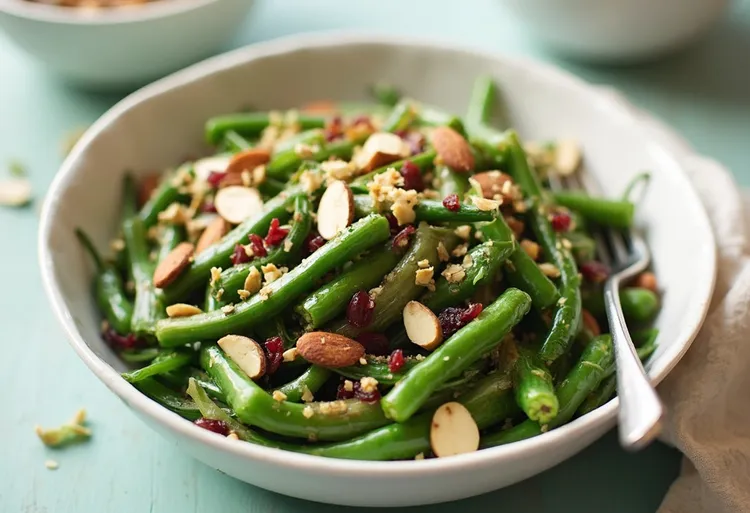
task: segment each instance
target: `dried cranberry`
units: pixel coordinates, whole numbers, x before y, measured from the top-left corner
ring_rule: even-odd
[[[448,307],[441,312],[438,317],[444,337],[448,338],[479,315],[484,307],[479,303],[475,303],[465,307]]]
[[[460,202],[457,194],[450,194],[443,199],[442,203],[445,208],[453,212],[459,211],[460,207]]]
[[[566,232],[570,229],[571,223],[571,217],[566,213],[556,213],[551,216],[551,222],[550,220],[553,229],[557,232]]]
[[[289,233],[289,229],[280,228],[280,223],[278,218],[273,218],[270,225],[265,241],[266,245],[271,246],[276,246],[280,244]]]
[[[284,349],[283,341],[280,336],[275,336],[267,339],[264,344],[266,355],[266,375],[273,375],[277,370],[282,362]]]
[[[217,210],[214,203],[210,201],[207,201],[203,203],[201,207],[201,211],[205,213],[215,213],[218,211]]]
[[[381,394],[377,388],[372,391],[368,392],[363,390],[359,382],[354,384],[354,397],[365,403],[373,403],[378,402],[381,398]]]
[[[263,243],[263,239],[257,234],[250,234],[248,237],[253,254],[256,257],[263,257],[267,256],[267,252],[265,247]]]
[[[322,247],[326,242],[326,241],[322,236],[311,233],[306,239],[304,245],[308,255],[313,253]]]
[[[399,372],[405,363],[405,360],[402,349],[396,349],[389,355],[388,360],[388,367],[390,372],[395,373]]]
[[[405,161],[400,170],[404,180],[404,188],[408,190],[415,190],[418,192],[424,191],[424,182],[419,167],[411,161]]]
[[[218,420],[214,420],[201,417],[193,423],[198,426],[209,431],[225,436],[229,435],[229,429],[227,425],[224,421]]]
[[[324,134],[327,142],[330,142],[342,136],[344,132],[342,118],[339,116],[334,116],[327,122],[324,130]]]
[[[211,171],[209,175],[206,180],[209,185],[213,188],[218,188],[222,180],[227,176],[226,172],[215,171]]]
[[[370,296],[367,291],[360,290],[352,296],[347,307],[347,319],[350,325],[360,328],[364,328],[372,322],[375,305],[375,301]]]
[[[592,260],[584,263],[580,267],[581,273],[586,280],[593,283],[601,283],[607,279],[610,273],[610,268],[601,262]]]
[[[233,253],[230,258],[233,265],[238,265],[249,261],[252,259],[248,255],[243,246],[239,244],[236,244]]]
[[[112,347],[118,350],[126,350],[133,349],[144,344],[141,339],[137,338],[135,334],[131,333],[125,335],[121,335],[111,327],[108,327],[102,334],[102,339]]]
[[[406,225],[394,238],[392,244],[393,249],[397,251],[401,251],[408,247],[410,241],[410,237],[416,230],[413,225]]]
[[[367,354],[378,356],[383,356],[387,354],[389,349],[389,342],[388,337],[381,333],[362,333],[355,339],[364,347]]]
[[[400,227],[399,226],[398,221],[393,214],[389,212],[385,214],[385,216],[389,223],[391,234],[394,235],[400,231]]]

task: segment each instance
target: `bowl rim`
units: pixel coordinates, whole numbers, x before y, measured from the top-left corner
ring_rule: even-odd
[[[158,0],[139,5],[92,9],[52,5],[22,0],[0,0],[0,13],[4,13],[21,18],[48,23],[92,26],[105,25],[116,25],[133,23],[167,17],[201,8],[225,0]]]
[[[617,398],[594,411],[540,436],[506,445],[446,458],[394,461],[345,460],[303,454],[246,443],[240,444],[198,427],[143,395],[125,380],[87,345],[77,328],[57,283],[53,263],[53,257],[47,242],[54,228],[53,213],[57,210],[60,194],[75,175],[73,169],[91,142],[122,114],[143,101],[218,72],[238,66],[259,58],[276,56],[303,49],[310,51],[357,45],[376,45],[393,48],[406,47],[418,49],[458,52],[524,67],[551,80],[584,90],[611,114],[644,131],[658,129],[664,137],[654,144],[684,167],[684,160],[697,155],[686,142],[665,125],[645,114],[646,122],[636,115],[638,111],[625,100],[552,65],[530,59],[429,38],[391,35],[382,33],[345,30],[288,36],[243,47],[208,59],[165,77],[131,94],[114,105],[91,126],[66,158],[52,182],[42,207],[38,243],[38,255],[43,285],[54,313],[78,355],[103,383],[135,410],[184,437],[226,454],[303,471],[324,470],[332,476],[349,476],[353,473],[366,473],[370,478],[393,477],[395,471],[405,478],[418,475],[425,477],[490,465],[504,460],[520,458],[527,451],[550,451],[566,440],[613,421],[618,407]],[[707,253],[707,263],[711,271],[710,279],[704,280],[700,295],[704,298],[696,315],[685,320],[691,333],[683,343],[672,345],[662,358],[665,364],[651,369],[650,378],[655,385],[661,382],[687,351],[698,332],[708,311],[716,279],[716,248],[715,237],[704,207],[693,185],[687,178],[687,193],[691,195],[712,250]]]

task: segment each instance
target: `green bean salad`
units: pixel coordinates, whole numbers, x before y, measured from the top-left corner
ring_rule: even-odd
[[[580,167],[581,153],[576,142],[522,143],[515,131],[491,127],[495,87],[489,77],[478,78],[465,116],[460,117],[408,98],[384,83],[373,86],[373,104],[338,104],[322,100],[288,112],[241,112],[208,119],[204,133],[217,152],[157,175],[124,178],[120,236],[112,242],[113,258],[104,259],[81,229],[75,232],[96,266],[95,297],[103,318],[102,337],[133,368],[122,377],[157,403],[201,427],[232,439],[324,457],[376,460],[418,459],[456,455],[540,435],[608,403],[615,393],[614,356],[603,307],[602,286],[610,271],[598,258],[593,235],[600,229],[629,229],[635,205],[627,199],[593,198],[580,191],[552,192],[549,179],[571,175]],[[641,358],[645,361],[655,348],[656,331],[648,326],[660,307],[655,276],[647,271],[622,291],[621,301]]]

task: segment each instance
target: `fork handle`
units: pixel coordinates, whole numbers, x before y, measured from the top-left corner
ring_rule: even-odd
[[[620,404],[618,413],[619,421],[619,437],[622,446],[627,449],[636,450],[646,446],[661,433],[661,421],[664,411],[663,406],[648,378],[635,350],[626,325],[619,298],[620,279],[610,279],[604,286],[604,301],[615,352],[617,389]]]

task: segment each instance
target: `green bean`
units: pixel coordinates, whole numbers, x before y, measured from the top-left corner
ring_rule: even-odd
[[[415,121],[417,113],[411,101],[409,100],[400,100],[394,107],[391,113],[383,124],[382,131],[387,132],[394,132],[407,129]]]
[[[309,446],[291,450],[327,457],[366,460],[391,460],[412,458],[421,453],[430,451],[430,428],[433,412],[427,411],[413,417],[402,423],[393,423],[347,441],[327,445]],[[486,377],[465,394],[455,399],[467,408],[480,429],[484,429],[515,415],[517,408],[513,399],[510,377],[505,373],[496,372]]]
[[[246,139],[235,131],[233,130],[229,130],[224,133],[223,140],[223,146],[228,152],[235,153],[243,151],[251,148],[251,143]]]
[[[185,230],[182,226],[170,223],[165,226],[161,235],[158,253],[156,260],[157,262],[161,262],[177,245],[185,240]]]
[[[620,289],[620,295],[619,293],[623,314],[627,320],[636,323],[641,323],[651,321],[659,310],[659,299],[656,293],[648,289],[637,287],[628,287]],[[583,295],[583,306],[588,310],[597,318],[602,319],[606,317],[604,306],[604,301],[601,289],[597,287],[593,289],[584,289],[582,293]]]
[[[376,379],[380,385],[389,386],[393,386],[406,376],[410,370],[417,366],[421,361],[414,357],[406,357],[403,367],[398,372],[392,372],[389,368],[387,358],[383,357],[377,357],[367,356],[367,365],[357,365],[332,369],[336,373],[347,378],[355,381],[359,381],[364,377],[371,377]],[[472,380],[483,370],[487,367],[485,361],[479,360],[472,365],[466,370],[455,378],[446,382],[437,389],[442,390],[449,389],[454,391],[462,387]]]
[[[441,241],[449,252],[456,242],[456,238],[452,231],[432,227],[425,223],[421,223],[417,229],[411,247],[391,272],[382,281],[381,290],[376,296],[372,322],[367,328],[367,332],[381,332],[402,316],[403,310],[408,302],[415,299],[424,291],[424,287],[415,283],[416,271],[420,268],[418,263],[426,259],[431,267],[439,266],[438,246]],[[330,330],[346,336],[353,337],[359,334],[362,330],[353,326],[345,320],[334,324]]]
[[[273,218],[278,218],[281,222],[285,222],[289,215],[287,208],[294,204],[296,197],[303,193],[297,188],[290,188],[288,194],[283,194],[267,202],[262,212],[243,222],[223,237],[220,241],[201,252],[184,272],[173,282],[163,289],[165,301],[170,304],[185,298],[208,280],[211,268],[216,267],[220,268],[231,266],[231,256],[234,252],[235,246],[247,240],[248,234],[265,234]]]
[[[584,193],[566,191],[554,193],[554,200],[557,204],[568,208],[577,212],[588,220],[601,225],[609,226],[621,229],[631,228],[634,214],[634,204],[628,201],[618,201],[592,197]]]
[[[419,124],[429,126],[447,126],[451,128],[462,135],[466,135],[466,132],[463,123],[459,117],[441,110],[435,107],[422,104],[417,107],[417,117]]]
[[[122,377],[127,381],[131,383],[136,383],[145,379],[176,370],[182,368],[190,362],[192,356],[188,353],[179,351],[172,351],[163,353],[156,357],[150,365],[141,368],[133,371],[122,373]]]
[[[521,248],[517,246],[508,258],[504,269],[505,275],[511,285],[524,291],[529,294],[536,309],[543,310],[550,307],[556,303],[560,296],[555,285],[542,272],[534,260]],[[499,217],[496,221],[483,225],[480,229],[485,239],[496,240],[508,240],[513,238],[512,232],[503,218]]]
[[[186,366],[179,369],[159,375],[159,380],[168,385],[179,390],[185,390],[188,385],[189,379],[194,379],[198,385],[204,389],[212,397],[222,402],[226,401],[224,394],[220,389],[207,374],[198,368],[191,366]]]
[[[300,402],[306,390],[313,394],[317,392],[325,383],[331,375],[331,371],[326,368],[312,365],[298,377],[290,382],[276,389],[286,396],[286,401],[293,402]]]
[[[570,242],[573,255],[577,262],[580,263],[586,262],[594,259],[596,254],[596,243],[591,237],[584,233],[577,231],[572,231],[565,234],[565,238]]]
[[[119,273],[112,265],[105,263],[89,238],[82,230],[76,229],[75,233],[83,247],[92,259],[96,267],[95,284],[95,290],[98,306],[113,329],[120,334],[125,335],[130,333],[133,310],[133,305],[124,292],[122,281]]]
[[[369,173],[360,176],[354,180],[349,184],[352,191],[356,194],[368,194],[367,184],[372,181],[373,177],[386,171],[391,168],[400,169],[405,162],[409,161],[414,164],[424,173],[426,169],[432,166],[437,153],[433,150],[428,150],[420,154],[404,159],[392,163],[374,170]]]
[[[515,243],[511,241],[495,241],[491,240],[474,247],[468,254],[471,259],[471,266],[463,270],[465,277],[456,283],[449,281],[446,277],[442,276],[437,280],[435,290],[425,295],[421,301],[425,306],[438,313],[447,307],[456,305],[471,297],[478,287],[491,282],[496,276],[502,264],[515,249]]]
[[[529,419],[511,428],[483,437],[481,441],[481,448],[491,447],[533,437],[568,422],[588,395],[599,386],[605,373],[605,369],[611,365],[614,360],[614,354],[611,335],[599,335],[591,341],[584,351],[575,367],[570,371],[564,381],[558,386],[556,391],[559,402],[559,408],[558,415],[543,427],[539,423]]]
[[[459,173],[444,165],[436,167],[436,172],[440,185],[439,189],[442,199],[452,194],[456,194],[460,198],[464,198],[463,197],[469,189],[469,185],[468,176],[464,173]]]
[[[285,151],[274,156],[266,167],[266,172],[269,177],[285,180],[293,173],[298,170],[303,161],[307,160],[321,162],[332,157],[343,159],[348,159],[351,157],[355,147],[364,141],[359,139],[357,140],[348,140],[334,141],[325,145],[320,146],[312,155],[304,158],[298,155],[294,149]]]
[[[138,206],[138,194],[133,176],[128,173],[123,177],[123,189],[121,211],[121,219],[127,219],[135,216],[138,212],[137,208]]]
[[[311,210],[312,206],[309,198],[303,194],[294,198],[294,209],[293,222],[285,241],[270,251],[265,257],[261,257],[249,262],[232,266],[222,272],[219,278],[212,286],[215,292],[223,289],[221,301],[227,303],[239,300],[238,290],[244,289],[244,283],[252,268],[257,268],[260,272],[261,267],[272,263],[279,267],[295,263],[299,261],[305,240],[310,232],[312,221]]]
[[[324,130],[317,128],[297,133],[290,137],[277,142],[274,146],[273,154],[276,155],[289,151],[294,151],[298,144],[306,145],[311,147],[323,145],[327,142],[326,141]]]
[[[135,283],[135,298],[131,323],[131,332],[139,336],[151,339],[154,335],[156,322],[164,315],[163,303],[157,293],[152,281],[155,265],[150,261],[144,224],[140,217],[135,216],[123,222],[123,231],[130,262],[132,276]]]
[[[527,157],[516,134],[512,131],[509,136],[510,143],[508,150],[511,165],[509,170],[532,204],[528,214],[533,229],[546,256],[561,273],[561,298],[556,305],[551,328],[540,350],[541,357],[547,362],[552,362],[567,351],[580,324],[581,308],[580,279],[576,263],[570,251],[561,244],[547,217],[547,204],[543,196],[538,177],[528,163]]]
[[[148,378],[133,384],[135,388],[159,404],[171,411],[189,420],[196,420],[201,417],[201,413],[194,402],[175,392],[157,381],[153,378]]]
[[[398,422],[403,422],[413,415],[437,388],[443,383],[459,374],[478,359],[500,343],[503,339],[528,311],[531,303],[529,296],[520,290],[511,288],[506,290],[496,301],[483,310],[477,318],[459,330],[409,373],[386,395],[381,400],[382,407],[388,417]]]
[[[423,221],[434,224],[441,223],[469,223],[487,221],[493,220],[498,214],[494,211],[490,211],[480,210],[477,206],[462,203],[457,211],[453,211],[446,208],[441,201],[436,200],[422,199],[414,208],[417,221]],[[361,194],[354,195],[355,216],[362,217],[371,213],[375,212],[373,200],[372,196]]]
[[[169,176],[165,176],[157,189],[143,206],[138,214],[142,221],[146,230],[157,224],[158,220],[158,215],[173,203],[184,201],[185,195],[180,192],[178,186],[173,183],[173,179]]]
[[[494,81],[488,76],[480,76],[475,79],[473,89],[470,98],[466,116],[465,119],[468,126],[477,126],[486,124],[489,120],[496,93]]]
[[[378,403],[367,403],[357,400],[309,403],[305,405],[284,401],[277,401],[255,383],[231,360],[215,345],[207,345],[201,348],[201,365],[225,393],[229,404],[239,420],[251,426],[255,426],[277,434],[291,437],[325,441],[333,441],[347,439],[377,428],[388,423]]]
[[[271,124],[271,115],[267,113],[255,112],[257,113],[240,113],[218,116],[211,118],[206,122],[205,133],[207,141],[212,144],[218,144],[222,139],[227,131],[232,130],[245,137],[257,137],[267,127]],[[314,128],[323,128],[325,124],[325,118],[320,116],[300,114],[296,120],[301,130],[306,130]]]
[[[281,193],[286,189],[286,182],[267,177],[257,188],[265,200],[264,201],[275,197]]]
[[[206,291],[204,297],[204,311],[208,312],[211,311],[218,310],[223,305],[215,296],[212,288],[210,285],[206,287]]]
[[[516,364],[516,378],[514,382],[514,386],[516,401],[529,419],[545,424],[549,423],[558,414],[559,404],[555,391],[552,377],[545,365],[538,358],[535,352],[523,347],[518,347],[518,353],[519,357]]]
[[[302,318],[306,329],[311,330],[325,324],[344,312],[353,294],[360,290],[368,290],[378,285],[384,275],[391,271],[400,260],[401,255],[392,249],[392,243],[388,242],[386,246],[367,255],[342,272],[339,276],[322,286],[303,300],[295,309]]]
[[[140,363],[152,361],[155,358],[161,353],[161,349],[156,347],[146,347],[146,348],[122,350],[118,355],[121,359],[128,363]]]
[[[370,91],[371,94],[379,104],[387,106],[394,107],[399,101],[401,97],[401,93],[394,87],[390,84],[383,82],[377,82],[371,86]]]
[[[382,216],[374,215],[362,219],[347,228],[296,267],[267,286],[259,293],[236,305],[233,312],[214,311],[183,318],[165,319],[159,322],[156,330],[159,343],[166,347],[173,347],[196,340],[206,340],[215,339],[228,334],[246,330],[281,313],[301,295],[310,290],[316,282],[328,273],[389,236],[390,232],[388,221]]]

